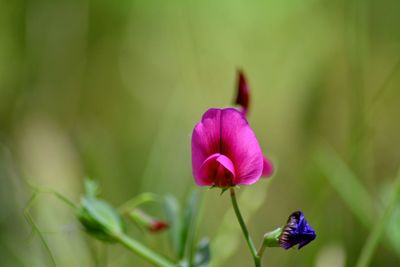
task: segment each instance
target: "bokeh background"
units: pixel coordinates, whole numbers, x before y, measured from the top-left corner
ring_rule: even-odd
[[[264,261],[267,266],[305,266],[328,267],[354,266],[365,242],[382,214],[400,165],[400,26],[400,2],[396,0],[335,1],[319,0],[285,1],[176,1],[38,0],[34,1],[0,0],[0,266],[50,266],[50,260],[39,237],[23,217],[24,209],[33,193],[27,182],[57,191],[77,203],[83,191],[83,177],[88,176],[100,181],[103,197],[117,206],[141,192],[172,193],[183,202],[189,189],[195,187],[191,173],[190,138],[192,128],[207,108],[230,106],[234,98],[237,68],[242,68],[248,76],[252,95],[249,120],[265,152],[276,165],[275,176],[251,186],[239,189],[240,203],[255,241],[259,243],[264,232],[283,224],[291,212],[301,208],[319,237],[303,250],[267,250]],[[40,194],[29,211],[41,230],[59,266],[150,266],[141,259],[117,246],[105,246],[87,236],[80,227],[71,209],[50,194]],[[202,190],[203,204],[199,233],[212,239],[212,266],[251,266],[252,261],[231,209],[228,195],[219,196],[219,190]],[[396,208],[387,224],[370,266],[400,266],[400,209]],[[136,238],[163,252],[168,245],[165,234],[151,236],[132,230]]]

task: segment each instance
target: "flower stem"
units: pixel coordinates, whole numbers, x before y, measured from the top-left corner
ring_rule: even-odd
[[[257,255],[260,259],[260,261],[263,256],[265,249],[265,247],[263,243],[262,243],[259,249],[258,250]]]
[[[154,265],[154,266],[163,267],[175,267],[176,265],[169,260],[160,255],[156,253],[139,242],[135,240],[124,234],[120,234],[116,236],[116,237],[119,243],[121,244],[131,251],[135,253]]]
[[[274,230],[265,234],[262,242],[257,254],[260,259],[262,259],[264,252],[266,247],[279,247],[279,236],[280,236],[282,232],[282,228],[279,227]]]
[[[233,207],[237,218],[239,223],[245,239],[252,255],[255,265],[255,267],[261,267],[261,263],[260,258],[257,254],[257,251],[255,246],[251,238],[248,230],[240,211],[237,201],[235,191],[233,187],[230,188],[230,193],[232,204]]]
[[[148,202],[155,202],[160,201],[159,195],[158,197],[157,195],[150,193],[143,193],[141,194],[136,196],[132,198],[123,204],[118,208],[118,211],[122,214],[126,213],[132,210],[138,206]]]

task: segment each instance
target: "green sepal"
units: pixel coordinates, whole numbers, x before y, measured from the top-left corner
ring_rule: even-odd
[[[224,192],[225,193],[230,187],[223,187],[225,188],[221,188],[221,191],[220,196],[222,196]]]
[[[279,227],[279,228],[265,234],[264,235],[263,242],[263,246],[266,247],[279,247],[279,238],[282,232],[282,228]]]

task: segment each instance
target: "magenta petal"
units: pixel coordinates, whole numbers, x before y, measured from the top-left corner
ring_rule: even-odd
[[[201,166],[200,171],[200,176],[196,178],[196,184],[203,186],[215,186],[224,187],[233,185],[233,180],[235,176],[235,171],[234,166],[231,160],[227,157],[218,153],[215,153],[206,159]]]
[[[263,163],[263,156],[257,139],[254,133],[250,127],[244,115],[235,109],[230,108],[224,109],[221,115],[221,129],[222,143],[221,154],[226,155],[234,163],[236,174],[234,181],[234,184],[251,184],[256,182],[260,177],[262,173]]]
[[[223,155],[220,155],[216,160],[227,170],[231,173],[234,178],[235,176],[235,169],[232,161],[227,157]]]
[[[225,109],[209,109],[203,116],[201,121],[194,127],[192,138],[192,160],[193,174],[198,185],[209,185],[210,183],[219,184],[213,178],[222,176],[207,174],[210,176],[205,177],[205,171],[209,171],[217,165],[211,165],[206,168],[203,165],[206,161],[215,164],[216,161],[232,174],[233,184],[251,184],[256,182],[261,176],[263,167],[263,156],[258,142],[244,115],[235,109],[229,108]]]
[[[271,176],[274,170],[272,163],[265,157],[263,159],[263,168],[262,175],[263,177],[267,177]]]
[[[220,127],[220,117],[221,109],[210,109],[203,115],[202,119],[195,127],[192,134],[192,167],[193,175],[198,185],[209,185],[210,181],[203,181],[206,183],[203,183],[199,180],[205,180],[201,171],[201,167],[203,163],[208,157],[216,153],[219,153]]]
[[[218,153],[215,153],[210,156],[203,162],[201,166],[198,174],[197,177],[195,175],[195,180],[198,185],[203,186],[212,186],[214,183],[214,175],[212,172],[217,166],[215,165],[218,165],[217,158],[222,155]]]

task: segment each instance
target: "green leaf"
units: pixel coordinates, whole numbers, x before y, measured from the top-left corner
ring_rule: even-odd
[[[390,242],[397,253],[399,256],[400,254],[400,224],[399,226],[400,218],[400,206],[398,203],[393,212],[393,213],[392,217],[389,222],[386,231],[386,236],[390,241]]]
[[[165,196],[164,203],[164,207],[167,221],[171,224],[170,225],[169,238],[173,248],[176,255],[178,255],[179,251],[180,238],[181,228],[180,212],[180,208],[179,204],[177,200],[173,195],[169,194]]]
[[[382,214],[380,218],[378,219],[368,237],[367,241],[365,242],[360,254],[360,256],[357,262],[357,267],[367,267],[371,261],[377,247],[383,235],[386,228],[389,223],[400,197],[400,170],[398,174],[392,185],[392,188],[388,202],[385,206]]]
[[[185,257],[185,252],[192,247],[193,238],[193,234],[195,226],[195,217],[197,213],[198,208],[198,204],[200,195],[198,190],[194,189],[195,190],[191,190],[188,196],[185,208],[185,213],[183,219],[180,237],[179,248],[179,258],[182,259]]]
[[[210,262],[211,256],[210,244],[209,239],[205,238],[204,238],[198,244],[196,252],[194,256],[194,260],[193,262],[195,267],[204,267],[208,266],[209,262]]]
[[[94,198],[99,195],[100,192],[99,187],[97,182],[91,179],[87,178],[85,178],[84,183],[85,192],[85,196],[92,197]]]
[[[369,229],[372,225],[374,220],[373,217],[373,213],[374,201],[364,186],[353,172],[332,148],[326,145],[320,147],[315,156],[315,160],[324,175],[328,181],[341,197],[358,219],[362,223]]]
[[[112,206],[105,201],[90,197],[84,197],[81,203],[81,207],[78,213],[78,217],[83,226],[84,226],[86,231],[95,237],[101,240],[110,241],[114,241],[114,237],[118,235],[123,232],[123,226],[122,219]]]

